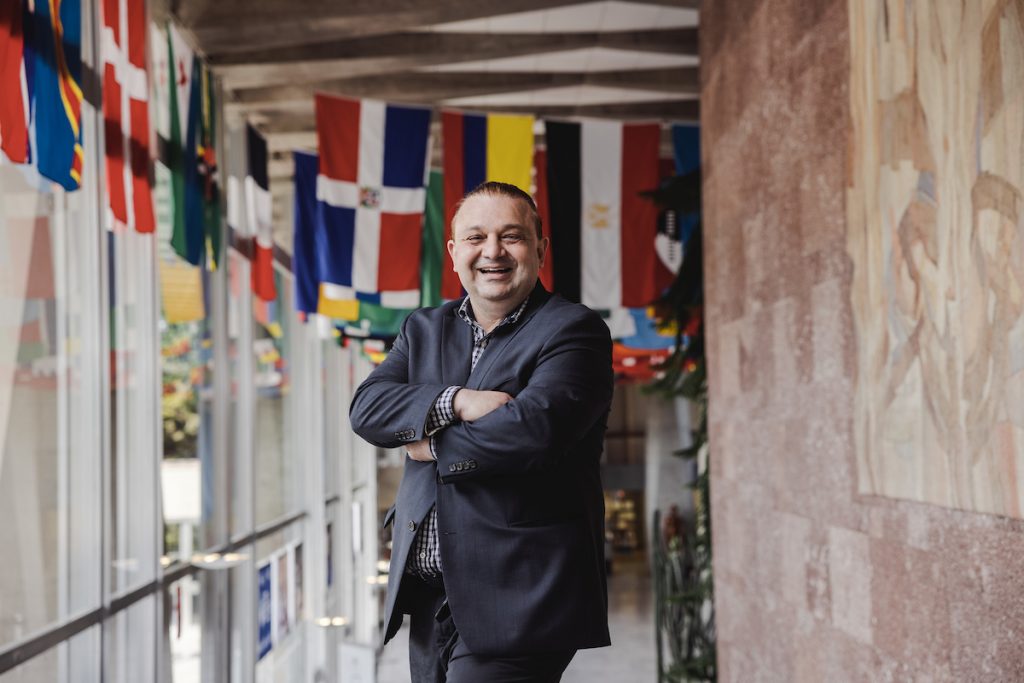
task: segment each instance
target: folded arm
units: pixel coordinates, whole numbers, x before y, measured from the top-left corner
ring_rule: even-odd
[[[612,396],[611,343],[607,326],[597,316],[587,316],[570,322],[545,343],[526,387],[513,399],[474,420],[452,424],[433,436],[439,474],[444,482],[505,474],[513,474],[544,470],[558,464],[565,454],[607,413]]]
[[[391,351],[386,358],[357,389],[350,408],[350,420],[353,431],[367,441],[379,447],[392,448],[407,445],[425,438],[428,430],[428,416],[436,401],[448,386],[440,383],[409,383],[409,343],[406,335],[407,319]]]

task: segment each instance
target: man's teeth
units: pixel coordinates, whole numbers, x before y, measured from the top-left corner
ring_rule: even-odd
[[[480,271],[484,273],[500,273],[507,272],[511,269],[507,268],[481,268]]]

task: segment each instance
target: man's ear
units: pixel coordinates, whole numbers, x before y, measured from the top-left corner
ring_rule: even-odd
[[[454,240],[450,239],[447,242],[447,246],[448,252],[452,260],[453,266],[453,271],[457,272],[457,269],[455,263],[454,250],[455,252],[455,244]]]
[[[541,267],[543,267],[546,255],[550,242],[548,237],[542,237],[538,242],[538,253],[539,263]]]

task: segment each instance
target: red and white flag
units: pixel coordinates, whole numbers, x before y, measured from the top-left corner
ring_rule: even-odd
[[[0,2],[0,148],[13,163],[25,163],[28,159],[28,101],[26,76],[24,64],[24,23],[22,2],[18,0]]]
[[[155,226],[152,197],[149,181],[150,148],[149,139],[149,92],[146,68],[146,49],[147,27],[145,16],[145,0],[103,0],[103,104],[105,127],[108,195],[111,227],[120,223],[142,233],[154,232]]]
[[[246,210],[248,221],[248,231],[254,246],[251,283],[253,291],[260,300],[271,301],[277,297],[273,267],[273,243],[272,198],[269,188],[268,167],[268,146],[265,138],[252,125],[246,125],[246,142],[248,162],[248,171],[244,183]]]

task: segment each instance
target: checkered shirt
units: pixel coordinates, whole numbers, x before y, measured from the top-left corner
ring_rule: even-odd
[[[413,544],[413,554],[407,566],[407,572],[432,579],[438,578],[442,572],[437,530],[437,518],[436,507],[432,507],[419,528]],[[457,313],[473,330],[474,342],[472,353],[471,371],[474,369],[496,330],[504,326],[516,323],[527,306],[529,297],[514,311],[507,316],[488,334],[475,320],[469,298],[465,297]],[[430,448],[435,461],[437,457],[432,435],[455,422],[453,399],[460,386],[450,386],[443,391],[428,414],[425,433],[430,437]]]

